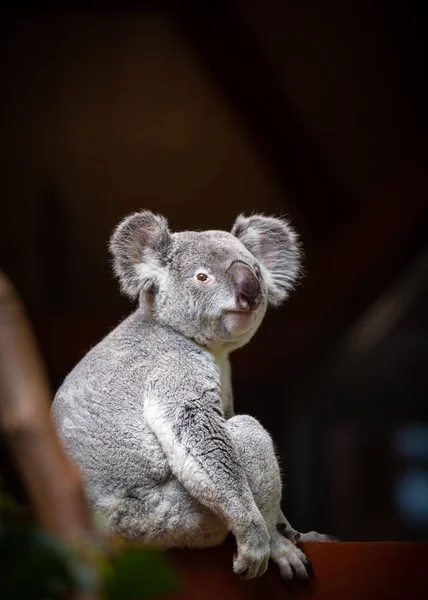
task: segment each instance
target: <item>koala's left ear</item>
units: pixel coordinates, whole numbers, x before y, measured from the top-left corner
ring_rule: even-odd
[[[137,297],[142,290],[154,289],[157,285],[161,276],[162,268],[166,263],[171,246],[172,240],[167,220],[163,217],[146,210],[134,213],[122,220],[116,228],[111,238],[109,247],[112,254],[114,271],[120,282],[123,292],[133,299]]]
[[[260,215],[254,215],[250,217],[239,215],[231,231],[257,259],[261,265],[263,275],[268,287],[268,300],[271,305],[277,306],[286,299],[300,274],[300,250],[297,235],[286,220]]]

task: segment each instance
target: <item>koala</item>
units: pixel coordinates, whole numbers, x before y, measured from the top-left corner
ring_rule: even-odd
[[[92,509],[104,514],[109,532],[162,549],[181,547],[201,548],[219,545],[230,532],[236,540],[237,552],[233,560],[233,571],[246,579],[264,574],[270,558],[278,565],[283,578],[308,578],[309,563],[296,541],[328,538],[314,532],[300,535],[292,528],[281,511],[281,475],[270,435],[254,417],[234,414],[229,354],[248,342],[259,328],[268,307],[281,305],[292,289],[300,270],[299,247],[296,234],[285,220],[259,215],[238,217],[230,233],[225,231],[186,231],[171,233],[166,218],[145,210],[126,217],[116,228],[110,241],[114,270],[123,292],[138,303],[138,308],[85,355],[66,378],[53,400],[52,415],[59,435],[72,460],[81,468]]]

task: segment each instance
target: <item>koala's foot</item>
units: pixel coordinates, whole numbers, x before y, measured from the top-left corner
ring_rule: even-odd
[[[309,531],[306,533],[301,533],[293,529],[287,529],[282,522],[277,527],[279,533],[286,538],[292,542],[296,545],[306,542],[341,542],[338,538],[333,535],[329,535],[325,533],[318,533],[318,531]]]
[[[301,550],[290,540],[278,532],[274,532],[271,538],[271,553],[270,558],[278,565],[280,572],[282,578],[289,581],[295,577],[302,581],[307,581],[312,573],[312,567],[310,562]]]
[[[331,535],[325,534],[321,534],[315,531],[311,531],[306,533],[298,533],[299,538],[296,543],[311,542],[339,542],[339,539]]]
[[[277,526],[277,531],[283,536],[292,542],[297,546],[299,543],[310,542],[339,542],[340,540],[334,536],[326,534],[321,534],[315,531],[311,531],[306,533],[301,533],[295,530],[287,524],[283,523],[279,523]]]

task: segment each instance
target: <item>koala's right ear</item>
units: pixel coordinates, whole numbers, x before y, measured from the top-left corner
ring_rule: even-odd
[[[161,268],[166,264],[171,247],[172,240],[167,221],[164,217],[155,214],[149,211],[141,211],[125,218],[116,228],[110,240],[109,249],[113,256],[113,265],[114,271],[120,282],[122,291],[134,300],[141,291],[153,288],[159,280]]]

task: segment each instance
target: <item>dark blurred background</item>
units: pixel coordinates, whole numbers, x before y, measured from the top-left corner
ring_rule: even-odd
[[[173,229],[230,228],[238,212],[288,215],[300,233],[305,251],[305,278],[286,306],[270,314],[252,343],[232,357],[237,411],[256,415],[274,435],[284,470],[286,514],[296,528],[330,532],[346,540],[428,540],[428,251],[427,216],[428,177],[426,168],[428,23],[422,1],[338,0],[290,0],[183,2],[85,4],[86,8],[38,6],[3,9],[0,27],[1,67],[1,209],[0,264],[19,290],[28,310],[55,389],[83,354],[133,309],[119,293],[111,271],[106,243],[116,222],[129,212],[145,207],[166,215]]]

